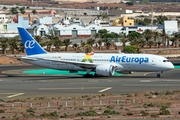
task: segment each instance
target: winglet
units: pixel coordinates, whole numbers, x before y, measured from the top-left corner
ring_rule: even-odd
[[[31,55],[42,54],[46,54],[47,53],[39,44],[28,32],[28,31],[21,27],[16,28],[18,29],[20,37],[21,37],[22,41],[22,42],[24,45],[26,52],[26,53],[28,56]]]

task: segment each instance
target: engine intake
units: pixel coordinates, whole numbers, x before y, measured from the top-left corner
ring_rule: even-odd
[[[107,65],[99,65],[95,68],[97,69],[95,70],[97,75],[100,76],[113,76],[115,71],[115,66],[111,65],[107,64],[109,65],[105,64]]]

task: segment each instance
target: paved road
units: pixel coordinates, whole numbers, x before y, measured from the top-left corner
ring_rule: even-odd
[[[161,78],[156,78],[156,73],[136,73],[128,75],[122,76],[110,77],[92,78],[86,79],[88,78],[83,78],[80,76],[30,76],[12,77],[0,76],[0,98],[3,99],[13,99],[33,97],[48,96],[46,97],[73,96],[79,95],[96,94],[104,94],[109,93],[114,94],[118,94],[134,92],[152,90],[170,90],[179,89],[180,87],[180,69],[176,69],[174,70],[168,71],[163,73]],[[13,69],[34,68],[33,66],[25,66],[27,67],[21,66],[2,66],[1,65],[0,70],[4,70]]]

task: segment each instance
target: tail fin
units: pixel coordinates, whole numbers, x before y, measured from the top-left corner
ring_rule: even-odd
[[[28,30],[27,32],[24,28],[18,27],[19,34],[22,40],[22,42],[24,45],[26,52],[26,53],[28,56],[31,55],[42,54],[46,54],[47,53],[38,43],[28,32]]]

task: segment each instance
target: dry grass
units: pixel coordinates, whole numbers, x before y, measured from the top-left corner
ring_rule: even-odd
[[[0,118],[13,119],[17,118],[22,119],[31,119],[29,120],[38,119],[76,119],[76,120],[83,119],[92,119],[96,120],[113,119],[111,120],[118,119],[135,119],[154,118],[158,117],[158,119],[163,118],[167,118],[171,119],[175,118],[180,119],[180,103],[178,99],[176,99],[180,96],[180,91],[153,91],[148,92],[133,93],[121,95],[102,94],[96,95],[89,95],[79,96],[71,98],[62,97],[52,98],[42,97],[32,98],[20,99],[8,101],[2,101],[1,104],[0,114]],[[51,104],[48,108],[48,101]],[[30,103],[32,103],[32,108],[30,108]],[[86,98],[92,98],[89,100]],[[66,101],[68,104],[66,107]],[[163,109],[165,111],[162,111],[162,107]],[[14,104],[14,107],[11,105]],[[163,115],[168,114],[169,115]]]

